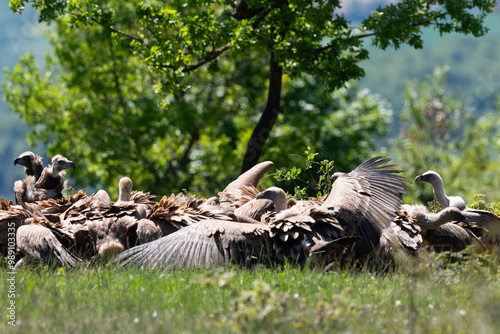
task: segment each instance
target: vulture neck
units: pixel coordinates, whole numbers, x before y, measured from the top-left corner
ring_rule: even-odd
[[[434,214],[429,214],[425,215],[425,218],[418,222],[419,226],[425,229],[434,229],[438,228],[442,225],[454,221],[462,221],[461,217],[457,217],[457,213],[454,211],[450,211],[446,209]],[[452,209],[456,210],[455,208]]]
[[[273,200],[275,204],[275,208],[277,214],[278,213],[287,209],[287,198],[286,193],[281,189],[279,189],[275,192]]]
[[[118,202],[127,202],[131,201],[132,183],[131,179],[127,177],[123,177],[120,179],[119,186],[119,197]]]
[[[52,166],[51,170],[51,174],[53,178],[57,178],[59,175],[59,173],[60,171]]]
[[[131,193],[128,189],[120,189],[119,192],[119,197],[118,202],[128,202],[130,201]]]
[[[443,208],[449,207],[450,202],[449,199],[445,193],[444,189],[443,182],[440,176],[437,175],[432,181],[431,184],[433,188],[433,191],[434,195],[439,203]]]

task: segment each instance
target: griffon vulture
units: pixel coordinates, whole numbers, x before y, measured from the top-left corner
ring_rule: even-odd
[[[496,245],[500,244],[500,217],[492,212],[477,209],[467,208],[463,199],[458,196],[448,196],[445,194],[443,181],[439,174],[433,171],[428,171],[423,174],[416,177],[414,181],[423,181],[431,184],[436,198],[443,208],[450,207],[455,207],[463,211],[462,213],[468,221],[486,229],[487,231],[481,239],[487,247],[496,244]]]
[[[392,222],[396,211],[400,209],[402,204],[402,195],[406,192],[408,180],[399,175],[402,171],[394,169],[395,165],[386,165],[392,159],[388,158],[375,157],[365,162],[349,173],[335,173],[331,192],[319,208],[332,211],[333,215],[342,227],[346,236],[359,237],[359,241],[348,246],[348,256],[353,259],[360,259],[370,254],[379,244],[382,233]]]
[[[359,239],[346,236],[343,229],[331,212],[322,208],[309,205],[299,205],[300,201],[289,209],[286,193],[281,188],[271,187],[257,194],[256,199],[265,199],[274,201],[275,212],[263,215],[262,220],[269,225],[270,230],[269,235],[274,257],[277,263],[282,263],[286,260],[303,265],[311,255],[316,262],[332,262],[341,259],[345,252],[347,245]],[[324,259],[319,260],[320,256]]]
[[[430,170],[420,175],[415,178],[415,182],[426,182],[432,185],[433,189],[433,193],[437,200],[443,208],[450,207],[455,207],[463,211],[466,207],[465,202],[461,197],[457,196],[447,196],[444,190],[443,181],[440,175],[436,172]]]
[[[402,211],[408,214],[412,222],[421,228],[421,234],[423,238],[423,245],[428,246],[436,250],[450,250],[457,251],[462,250],[474,241],[481,243],[478,237],[484,234],[487,231],[475,224],[469,221],[464,212],[455,207],[447,207],[436,213],[429,213],[424,205],[402,205]]]

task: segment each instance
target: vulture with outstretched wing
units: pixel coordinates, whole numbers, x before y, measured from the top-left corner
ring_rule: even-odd
[[[320,207],[302,203],[302,201],[295,201],[293,206],[289,208],[286,194],[283,189],[276,187],[271,187],[257,194],[256,199],[273,200],[276,212],[268,212],[262,216],[262,222],[267,224],[270,230],[269,237],[275,261],[280,264],[288,261],[304,265],[310,256],[314,261],[323,264],[338,260],[343,256],[347,245],[359,239],[347,237],[343,229],[331,212]]]
[[[143,268],[160,269],[185,268],[211,268],[230,264],[249,265],[257,263],[265,263],[269,261],[266,244],[266,240],[269,229],[266,224],[251,224],[220,220],[209,219],[190,225],[157,240],[134,247],[121,253],[116,260],[123,266],[135,266]]]
[[[395,165],[386,165],[392,159],[388,158],[375,157],[365,162],[349,173],[335,173],[331,191],[320,207],[326,210],[330,210],[343,228],[347,236],[359,237],[360,239],[348,247],[348,255],[354,259],[360,259],[370,254],[379,243],[383,231],[390,226],[396,211],[400,209],[402,204],[402,195],[406,193],[408,180],[399,175],[402,171],[394,169]]]
[[[391,224],[395,211],[401,207],[401,196],[406,190],[406,180],[398,175],[399,171],[393,169],[392,165],[383,165],[391,159],[374,158],[362,164],[351,173],[337,176],[332,192],[325,202],[319,207],[310,207],[308,214],[290,214],[286,208],[286,203],[275,204],[277,212],[275,218],[266,223],[255,223],[251,224],[232,221],[210,219],[191,224],[155,241],[134,247],[120,254],[117,259],[123,265],[156,268],[189,267],[209,267],[229,262],[234,263],[244,263],[258,261],[265,264],[280,262],[275,254],[283,254],[283,259],[296,256],[297,252],[283,252],[272,244],[273,240],[291,241],[291,248],[300,247],[310,248],[311,255],[334,249],[340,254],[344,253],[346,245],[349,255],[359,257],[369,252],[379,243],[382,230]],[[301,234],[306,234],[311,237],[305,240]],[[308,242],[316,242],[312,245],[302,245]],[[336,240],[340,241],[338,245],[332,245]],[[354,241],[356,246],[350,246]]]

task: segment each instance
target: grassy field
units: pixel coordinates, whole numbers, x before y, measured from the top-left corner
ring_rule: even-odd
[[[3,311],[0,333],[152,333],[156,332],[171,333],[325,333],[330,332],[369,333],[497,333],[500,326],[500,272],[498,262],[487,256],[474,256],[468,261],[450,264],[442,257],[426,255],[418,262],[411,260],[390,273],[374,274],[366,270],[347,269],[323,273],[309,269],[286,268],[273,270],[261,268],[251,270],[235,268],[228,268],[206,271],[197,270],[189,271],[156,272],[108,267],[79,268],[69,271],[44,267],[24,268],[15,275],[15,305],[16,327],[10,326],[8,316],[10,276],[4,269],[0,275],[0,307]]]

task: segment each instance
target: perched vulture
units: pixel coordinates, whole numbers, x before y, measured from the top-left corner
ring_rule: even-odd
[[[225,220],[213,219],[202,220],[184,227],[157,240],[126,250],[117,257],[122,266],[134,266],[166,269],[176,267],[185,268],[218,266],[227,263],[248,264],[258,262],[265,264],[279,263],[275,253],[283,254],[283,258],[293,257],[299,254],[294,247],[304,247],[314,254],[331,249],[342,250],[338,253],[343,253],[347,244],[349,255],[361,256],[370,252],[379,243],[382,230],[391,224],[395,211],[401,207],[401,196],[406,190],[406,180],[398,175],[399,171],[392,169],[393,165],[383,165],[391,159],[374,158],[367,161],[350,173],[337,176],[332,193],[320,207],[310,209],[309,215],[296,219],[298,215],[289,215],[284,204],[278,201],[275,216],[266,223],[255,223],[251,224]],[[285,252],[278,248],[280,244],[272,245],[273,240],[285,241]],[[317,244],[303,246],[301,241],[311,241]],[[293,250],[287,253],[288,244],[288,240]],[[329,246],[338,240],[341,245]],[[309,238],[304,239],[300,233],[307,234]],[[154,207],[150,216],[156,212]],[[350,246],[354,240],[356,246]]]
[[[24,180],[16,181],[14,185],[15,196],[17,204],[24,202],[27,203],[50,199],[59,199],[63,197],[62,192],[66,184],[65,177],[65,171],[63,170],[71,167],[74,168],[75,164],[67,159],[57,154],[52,160],[53,165],[45,168],[44,168],[38,180],[35,176],[27,176]]]
[[[147,193],[136,191],[132,191],[132,182],[130,178],[126,177],[122,177],[119,182],[119,197],[117,202],[111,206],[120,209],[134,209],[134,216],[138,219],[142,219],[147,217],[155,203],[150,200],[156,196]]]
[[[58,195],[57,199],[62,198],[62,192],[66,184],[65,179],[66,174],[65,169],[71,168],[75,168],[75,163],[60,155],[57,155],[52,158],[52,164],[45,168],[43,170],[42,174],[38,180],[35,184],[35,187],[50,190],[48,189],[53,189],[57,191]]]
[[[81,225],[87,228],[89,241],[92,246],[93,251],[93,255],[99,254],[102,258],[109,258],[118,254],[125,249],[129,248],[137,244],[137,229],[139,220],[147,215],[154,203],[149,200],[153,197],[148,193],[136,192],[132,192],[132,181],[127,177],[122,177],[119,183],[119,197],[117,202],[111,202],[110,197],[106,191],[101,190],[91,196],[85,197],[75,203],[66,210],[61,216],[62,223],[69,226]]]
[[[455,207],[463,211],[466,207],[465,202],[461,197],[457,196],[446,196],[444,189],[443,181],[440,175],[436,172],[430,170],[420,175],[415,178],[415,182],[426,182],[432,185],[433,189],[433,193],[437,200],[443,208],[450,207]]]
[[[25,151],[14,160],[14,165],[18,164],[24,166],[24,171],[26,176],[34,176],[36,182],[40,177],[44,168],[41,156],[37,155],[30,151]]]

